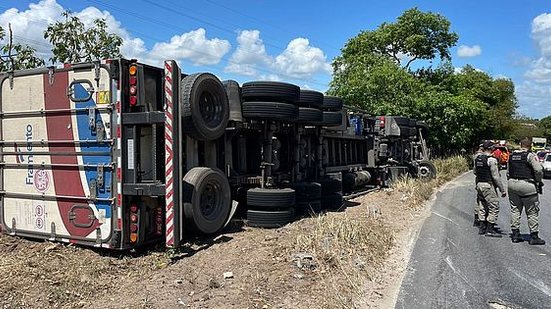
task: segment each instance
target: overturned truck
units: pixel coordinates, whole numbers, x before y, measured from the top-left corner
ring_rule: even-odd
[[[290,223],[295,217],[343,207],[343,195],[389,184],[402,174],[431,178],[435,173],[425,141],[429,129],[422,123],[405,117],[373,116],[361,110],[344,106],[341,99],[281,82],[250,82],[240,85],[234,81],[221,81],[210,73],[184,75],[174,61],[165,61],[163,69],[143,64],[135,60],[115,59],[103,61],[4,73],[0,75],[0,229],[7,234],[116,249],[128,249],[157,242],[177,247],[188,233],[213,234],[221,230],[231,218],[236,207],[240,208],[249,225],[263,227],[275,227]]]

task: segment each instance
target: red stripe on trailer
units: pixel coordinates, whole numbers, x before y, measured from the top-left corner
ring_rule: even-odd
[[[172,124],[174,119],[172,114],[173,108],[172,74],[173,70],[173,65],[171,61],[166,61],[164,66],[165,68],[165,88],[164,86],[165,94],[165,159],[166,203],[165,215],[166,237],[166,245],[170,247],[174,246],[175,241],[174,234],[174,206],[173,197],[174,193],[173,176],[173,128]]]
[[[46,110],[60,110],[72,108],[69,98],[66,93],[69,84],[67,72],[56,72],[54,82],[50,86],[49,74],[43,74],[44,86],[44,101]],[[77,196],[82,197],[86,196],[83,187],[78,169],[67,169],[52,167],[52,171],[55,194],[63,196]],[[46,116],[46,123],[48,140],[62,140],[73,141],[74,138],[72,127],[77,124],[73,124],[71,114],[67,113],[48,113]],[[71,208],[75,205],[76,201],[58,200],[57,204],[64,226],[71,236],[84,237],[88,235],[96,229],[100,224],[96,219],[91,226],[86,228],[78,227],[71,223],[69,216]],[[50,156],[52,165],[77,165],[78,163],[75,146],[73,143],[54,145],[56,152],[70,153],[75,155],[54,156]]]
[[[166,63],[165,61],[165,70],[169,72],[170,73],[174,72],[173,71],[172,65],[171,62],[167,61]],[[171,76],[167,77],[171,80]],[[165,78],[166,76],[168,74],[165,74]]]

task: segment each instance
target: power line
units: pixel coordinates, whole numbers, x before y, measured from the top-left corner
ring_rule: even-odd
[[[253,64],[245,64],[260,72],[284,77],[293,80],[301,81],[326,87],[327,83],[320,82],[312,78],[307,78],[292,76],[285,73],[272,70]],[[179,28],[183,28],[142,15],[110,5],[98,3],[100,1],[88,0],[87,1],[96,3],[113,10],[122,12],[122,13],[142,19],[152,23],[166,27],[170,29]],[[20,36],[13,36],[25,42],[30,42],[35,46],[39,46],[51,48],[51,45],[41,41],[33,40],[33,39]],[[155,41],[163,41],[163,39],[133,30],[133,32],[145,38]],[[225,68],[220,62],[216,65],[204,64],[203,67],[215,69],[225,73]],[[208,56],[217,56],[204,51],[191,48],[186,46],[187,49],[196,53]],[[229,64],[242,65],[244,64],[228,59],[228,55],[226,55],[219,58]],[[34,21],[43,21],[43,19],[26,18],[29,20]],[[8,10],[7,8],[0,6],[0,9]]]
[[[167,23],[163,21],[139,14],[135,12],[124,9],[96,0],[87,0],[87,1],[110,9],[131,16],[159,25],[166,27],[169,29],[179,28],[183,31],[189,30],[178,26]],[[306,78],[293,76],[282,72],[272,70],[253,64],[245,64],[259,71],[270,74],[274,74],[280,76],[294,80],[298,80],[326,87],[328,83],[324,83],[312,78],[304,79]],[[150,39],[154,41],[163,41],[163,39],[133,30],[132,32],[141,35],[142,37]],[[230,64],[242,65],[241,63],[233,61],[225,55],[220,58]],[[186,47],[187,48],[192,51],[203,55],[216,56],[204,51]],[[244,51],[245,53],[254,54],[254,53],[248,51]],[[211,65],[203,65],[207,67],[214,67]],[[225,31],[234,34],[234,33],[226,29]],[[141,1],[150,2],[147,0],[143,0]],[[226,71],[223,68],[222,71]]]
[[[230,7],[211,0],[203,0],[213,5],[217,6],[234,13],[254,21],[260,24],[262,24],[272,28],[286,33],[292,36],[296,36],[297,34],[291,32],[285,29],[266,22],[253,16],[240,12],[240,11]],[[323,43],[327,47],[337,51],[340,52],[340,48],[335,47],[326,42],[316,40],[312,42],[316,42]]]

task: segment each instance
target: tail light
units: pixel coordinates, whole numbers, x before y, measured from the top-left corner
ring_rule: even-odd
[[[380,128],[384,128],[385,126],[385,116],[380,116]]]
[[[130,75],[129,79],[130,89],[130,95],[129,102],[130,106],[136,106],[138,102],[138,96],[137,98],[138,91],[137,78],[138,68],[136,64],[131,64],[129,68],[129,75]]]
[[[130,242],[135,244],[138,240],[139,226],[139,208],[137,204],[131,204],[130,209]]]

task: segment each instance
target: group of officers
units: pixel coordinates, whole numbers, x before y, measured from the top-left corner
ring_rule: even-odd
[[[508,194],[511,212],[511,238],[513,243],[518,243],[525,240],[520,233],[520,221],[523,208],[527,216],[530,233],[529,245],[544,245],[545,241],[539,237],[539,226],[538,221],[540,206],[538,194],[542,194],[542,185],[543,169],[535,154],[530,152],[531,142],[527,137],[520,141],[520,150],[513,151],[509,157],[507,170],[507,191],[500,177],[498,160],[491,155],[494,148],[494,143],[490,141],[484,142],[474,157],[474,171],[476,178],[477,204],[475,208],[475,220],[474,225],[479,228],[479,234],[494,237],[502,237],[501,233],[496,225],[499,212],[499,199],[497,191],[505,198]]]

